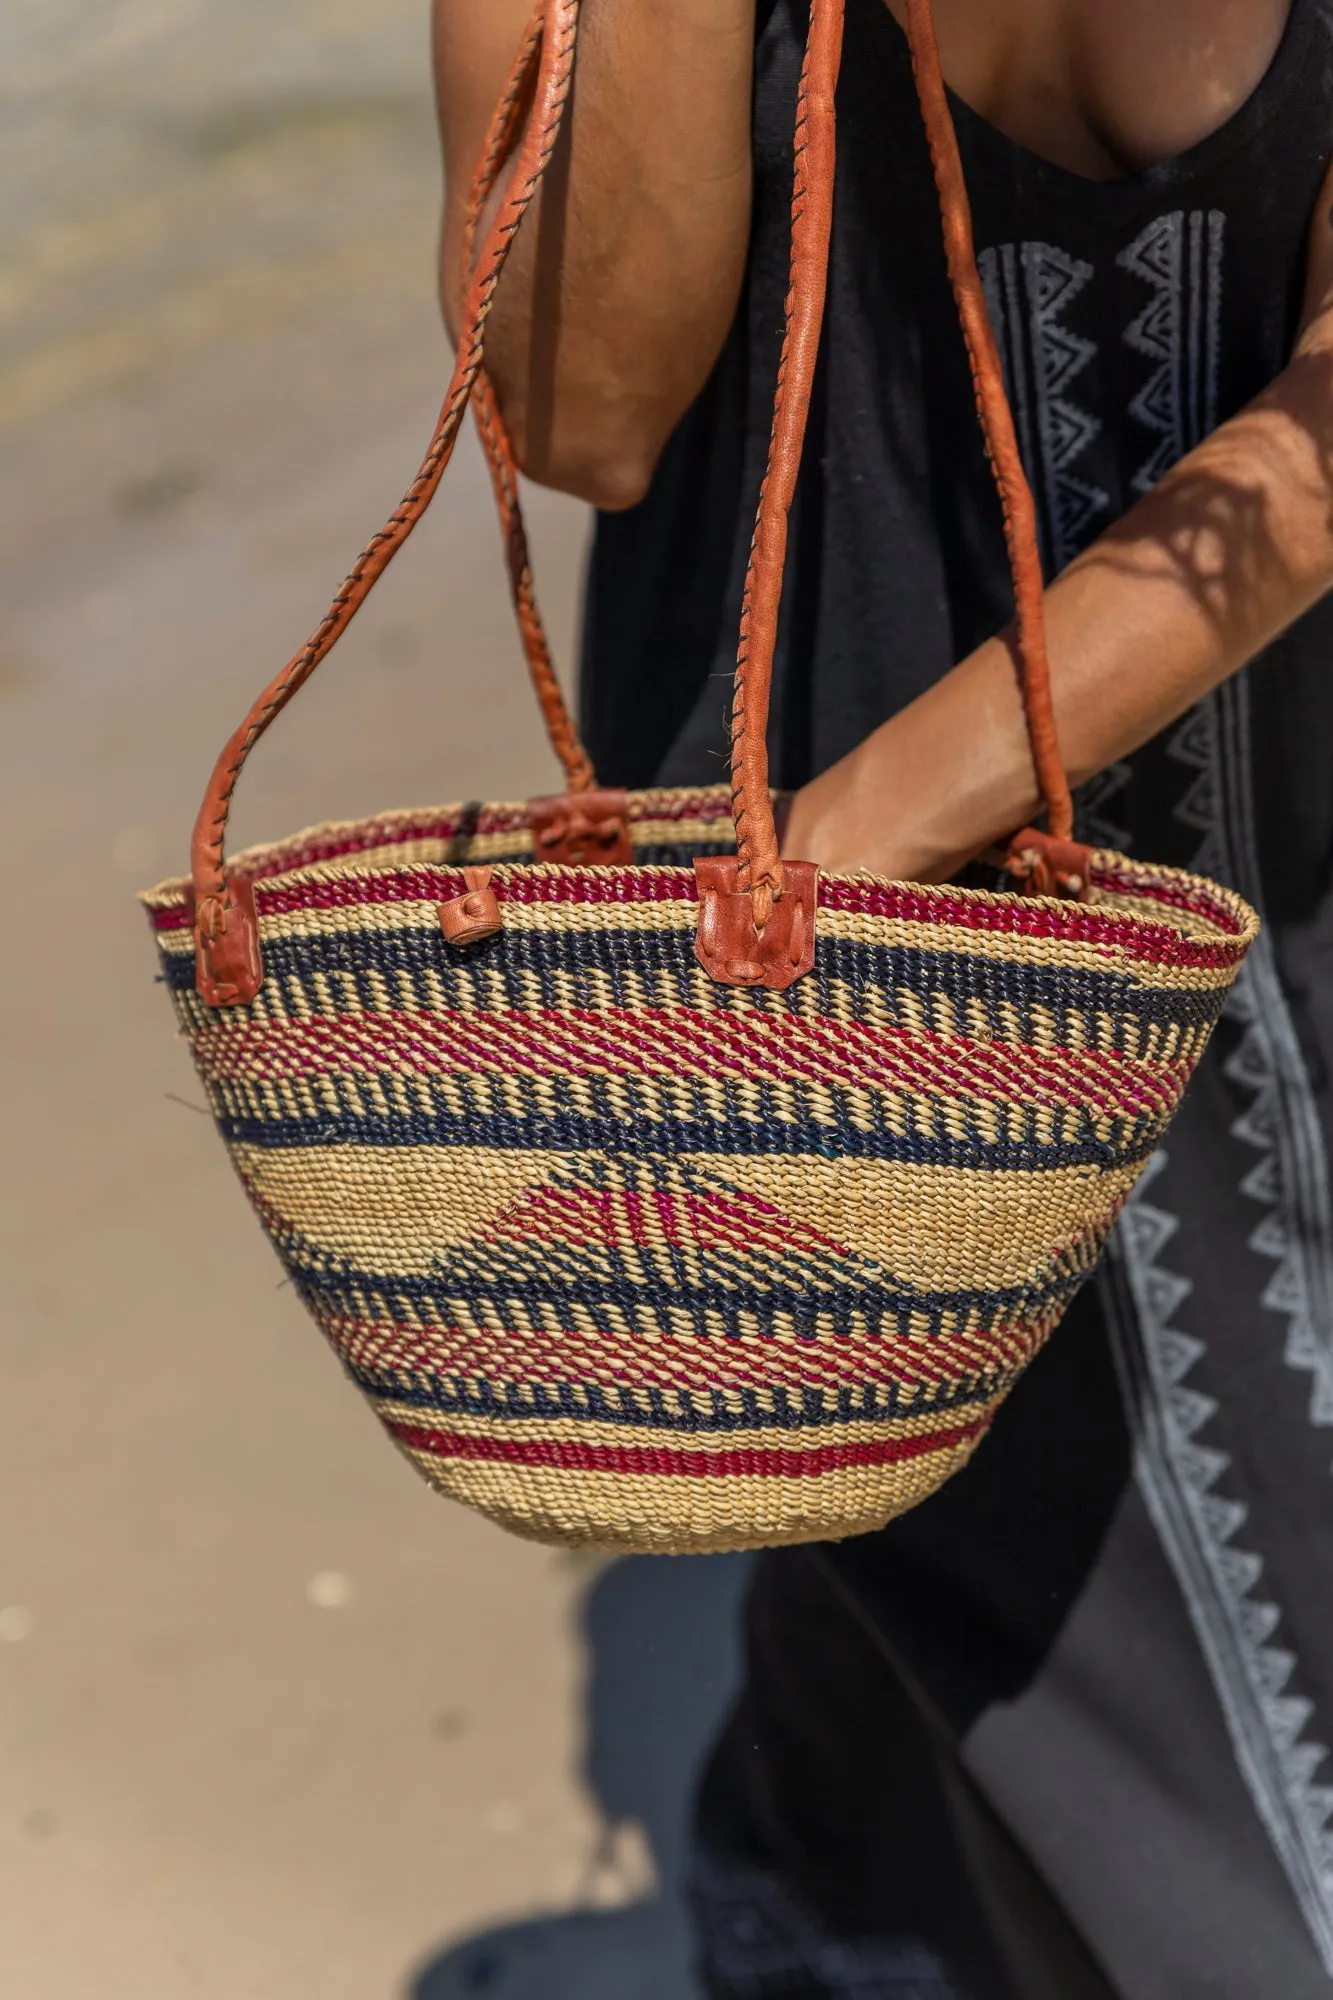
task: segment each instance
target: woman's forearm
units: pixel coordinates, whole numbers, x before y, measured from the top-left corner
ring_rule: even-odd
[[[537,203],[520,230],[487,327],[487,361],[522,464],[533,477],[605,506],[628,505],[642,495],[665,440],[708,377],[734,314],[747,252],[750,208],[750,113],[755,0],[584,0],[575,85],[564,136]],[[472,170],[495,101],[531,10],[531,0],[435,0],[435,68],[445,155],[446,205],[440,281],[447,319],[456,327],[463,217]]]
[[[1257,401],[1209,437],[1052,584],[1046,594],[1048,643],[1060,744],[1072,782],[1079,782],[1135,749],[1244,664],[1333,586],[1333,314],[1325,313],[1309,327],[1288,370]],[[837,871],[866,868],[900,878],[942,880],[969,857],[1029,820],[1039,810],[1011,647],[1004,637],[990,641],[798,796],[788,827],[785,850]]]

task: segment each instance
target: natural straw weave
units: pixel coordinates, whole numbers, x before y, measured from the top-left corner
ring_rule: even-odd
[[[524,805],[452,808],[318,829],[236,863],[255,883],[267,979],[251,1006],[212,1011],[196,997],[186,882],[148,895],[167,981],[235,1166],[295,1285],[393,1438],[434,1484],[525,1536],[583,1545],[706,1551],[871,1530],[923,1498],[971,1455],[1007,1390],[1061,1316],[1164,1130],[1257,926],[1240,898],[1186,874],[1095,856],[1095,904],[821,877],[815,971],[780,993],[715,985],[696,960],[694,856],[730,845],[727,792],[631,794],[635,868],[578,870],[531,866]],[[437,907],[462,890],[461,864],[494,859],[504,933],[463,953],[444,943]]]

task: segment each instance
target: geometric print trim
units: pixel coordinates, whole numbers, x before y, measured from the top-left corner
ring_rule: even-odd
[[[1058,575],[1079,553],[1111,508],[1108,492],[1079,472],[1078,463],[1101,431],[1101,420],[1076,400],[1070,389],[1098,352],[1095,340],[1071,331],[1063,317],[1092,277],[1094,266],[1044,242],[1028,241],[984,250],[978,258],[990,321],[995,332],[1026,464],[1040,468],[1033,485],[1038,496],[1043,557],[1046,576]]]
[[[1180,458],[1216,426],[1225,217],[1220,211],[1178,211],[1154,218],[1117,259],[1119,266],[1149,286],[1151,297],[1125,331],[1126,344],[1155,365],[1131,401],[1129,413],[1154,436],[1154,445],[1130,482],[1137,493],[1146,493]]]
[[[1101,1280],[1124,1399],[1134,1429],[1136,1482],[1175,1576],[1219,1702],[1239,1769],[1326,1969],[1333,1977],[1333,1787],[1316,1780],[1329,1751],[1307,1733],[1315,1713],[1311,1701],[1287,1691],[1299,1663],[1291,1649],[1270,1642],[1282,1619],[1281,1607],[1258,1593],[1264,1560],[1238,1540],[1249,1510],[1221,1489],[1230,1458],[1203,1440],[1218,1402],[1188,1385],[1189,1374],[1206,1350],[1205,1343],[1172,1324],[1172,1316],[1192,1291],[1192,1281],[1168,1269],[1159,1258],[1179,1225],[1147,1196],[1166,1159],[1160,1155],[1136,1191],[1113,1236]]]
[[[1171,1323],[1193,1284],[1161,1261],[1178,1221],[1147,1196],[1167,1157],[1163,1152],[1140,1183],[1112,1239],[1107,1295],[1115,1298],[1114,1269],[1122,1268],[1132,1314],[1115,1317],[1119,1363],[1135,1423],[1137,1481],[1176,1575],[1227,1726],[1237,1763],[1324,1964],[1333,1977],[1333,1787],[1318,1778],[1330,1752],[1312,1733],[1314,1704],[1287,1691],[1300,1666],[1295,1652],[1270,1640],[1282,1621],[1282,1607],[1260,1592],[1264,1558],[1238,1541],[1249,1510],[1223,1490],[1230,1457],[1204,1441],[1218,1401],[1189,1386],[1207,1343]],[[1247,1197],[1269,1204],[1269,1213],[1249,1238],[1251,1247],[1279,1259],[1279,1271],[1256,1303],[1289,1316],[1285,1361],[1314,1373],[1311,1421],[1329,1422],[1327,1355],[1333,1320],[1328,1301],[1329,1231],[1327,1166],[1314,1098],[1267,934],[1262,933],[1225,1010],[1245,1026],[1241,1042],[1227,1059],[1225,1074],[1254,1093],[1251,1105],[1231,1127],[1234,1135],[1264,1155],[1240,1184]],[[1195,865],[1215,879],[1247,887],[1257,903],[1260,877],[1253,829],[1247,673],[1243,671],[1191,710],[1170,741],[1170,752],[1197,772],[1176,813],[1202,836]]]
[[[1226,1075],[1250,1094],[1250,1104],[1232,1126],[1233,1135],[1261,1156],[1241,1182],[1242,1192],[1265,1211],[1248,1240],[1251,1248],[1278,1266],[1261,1293],[1261,1306],[1286,1320],[1285,1361],[1311,1376],[1309,1419],[1315,1426],[1333,1426],[1333,1199],[1326,1145],[1312,1084],[1267,930],[1262,931],[1223,1011],[1243,1029],[1238,1045],[1227,1059]],[[1254,824],[1248,674],[1241,674],[1192,711],[1171,740],[1171,753],[1199,773],[1177,810],[1178,818],[1199,830],[1208,873],[1238,889],[1257,910],[1263,904]]]

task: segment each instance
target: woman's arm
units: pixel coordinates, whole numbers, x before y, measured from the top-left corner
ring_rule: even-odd
[[[1333,585],[1333,170],[1317,203],[1311,238],[1305,325],[1289,366],[1264,394],[1190,453],[1048,588],[1044,602],[1059,739],[1072,782],[1080,782],[1145,742],[1248,661]],[[1039,809],[1008,638],[991,639],[846,758],[797,794],[787,828],[783,851],[840,872],[864,868],[899,879],[941,880],[986,846],[1028,822]]]
[[[520,230],[488,323],[486,358],[521,464],[532,477],[605,507],[624,507],[643,496],[664,443],[707,379],[734,315],[747,252],[751,191],[750,116],[755,0],[584,0],[575,85],[565,132],[537,203]],[[463,215],[475,159],[532,8],[532,0],[434,0],[435,77],[444,151],[446,198],[440,285],[446,318],[456,333]]]

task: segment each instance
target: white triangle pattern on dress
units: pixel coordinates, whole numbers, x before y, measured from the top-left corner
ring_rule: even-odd
[[[1064,314],[1092,278],[1094,267],[1051,244],[1029,241],[982,250],[977,261],[1019,431],[1025,465],[1040,468],[1033,480],[1041,506],[1045,565],[1049,576],[1062,571],[1084,545],[1090,525],[1111,508],[1106,490],[1074,470],[1077,461],[1101,431],[1101,419],[1070,396],[1070,386],[1097,355],[1098,342],[1065,326]]]
[[[1160,1151],[1137,1188],[1117,1229],[1111,1252],[1133,1304],[1132,1327],[1116,1309],[1115,1286],[1106,1287],[1116,1339],[1117,1361],[1135,1429],[1137,1482],[1179,1583],[1224,1713],[1237,1761],[1327,1969],[1333,1972],[1333,1786],[1316,1781],[1328,1755],[1325,1745],[1304,1735],[1314,1716],[1311,1702],[1287,1691],[1298,1666],[1293,1650],[1271,1642],[1283,1620],[1279,1605],[1254,1595],[1265,1571],[1262,1557],[1235,1542],[1248,1518],[1248,1507],[1217,1489],[1231,1463],[1228,1454],[1205,1443],[1201,1435],[1217,1412],[1217,1400],[1189,1386],[1188,1377],[1206,1351],[1205,1343],[1171,1322],[1193,1291],[1192,1281],[1159,1262],[1179,1226],[1176,1217],[1147,1198],[1167,1162]]]
[[[1147,1195],[1167,1163],[1162,1151],[1137,1189],[1117,1232],[1114,1255],[1126,1277],[1136,1324],[1127,1329],[1115,1313],[1118,1357],[1137,1427],[1137,1480],[1184,1594],[1228,1724],[1237,1760],[1327,1967],[1333,1974],[1333,1785],[1317,1780],[1329,1753],[1323,1743],[1305,1738],[1314,1710],[1307,1698],[1287,1692],[1299,1665],[1292,1649],[1271,1643],[1283,1620],[1279,1604],[1254,1596],[1265,1571],[1262,1556],[1236,1545],[1249,1510],[1217,1489],[1232,1461],[1201,1437],[1219,1405],[1187,1382],[1207,1346],[1172,1321],[1193,1290],[1192,1282],[1160,1261],[1179,1223]],[[1234,1135],[1264,1153],[1240,1187],[1268,1211],[1248,1240],[1252,1249],[1281,1261],[1260,1302],[1290,1316],[1285,1360],[1315,1372],[1311,1421],[1327,1423],[1325,1341],[1318,1340],[1305,1258],[1309,1238],[1289,1215],[1287,1197],[1302,1160],[1285,1161],[1303,1114],[1313,1113],[1313,1101],[1267,937],[1261,937],[1233,992],[1227,1015],[1243,1024],[1243,1038],[1224,1066],[1226,1075],[1255,1093],[1252,1103],[1231,1126]],[[1171,737],[1169,753],[1196,773],[1175,813],[1201,836],[1193,865],[1258,899],[1258,868],[1249,839],[1248,699],[1244,677],[1193,709]],[[1327,1179],[1320,1150],[1302,1208],[1327,1213]]]
[[[1286,1363],[1311,1374],[1310,1422],[1333,1427],[1333,1199],[1326,1153],[1310,1080],[1268,936],[1261,934],[1230,995],[1225,1016],[1243,1027],[1240,1041],[1225,1063],[1226,1076],[1252,1094],[1251,1102],[1231,1126],[1232,1134],[1263,1156],[1240,1183],[1243,1193],[1266,1211],[1248,1238],[1250,1248],[1278,1265],[1260,1296],[1263,1307],[1287,1317]],[[1170,754],[1199,773],[1176,810],[1176,817],[1203,835],[1194,866],[1234,886],[1259,908],[1263,893],[1252,836],[1248,758],[1248,680],[1243,676],[1194,709],[1171,738]]]
[[[1140,1184],[1115,1235],[1106,1292],[1128,1407],[1136,1427],[1136,1479],[1178,1581],[1225,1717],[1239,1767],[1328,1971],[1333,1973],[1333,1785],[1318,1780],[1329,1756],[1325,1744],[1305,1736],[1315,1716],[1309,1699],[1289,1691],[1299,1665],[1292,1648],[1273,1642],[1283,1622],[1280,1604],[1256,1594],[1265,1574],[1262,1556],[1236,1542],[1250,1517],[1247,1505],[1219,1490],[1232,1459],[1204,1439],[1219,1405],[1188,1380],[1208,1349],[1174,1321],[1193,1291],[1192,1280],[1162,1262],[1179,1221],[1149,1196],[1167,1164],[1163,1151]],[[1333,1207],[1315,1103],[1269,939],[1262,934],[1233,991],[1227,1015],[1244,1029],[1224,1073],[1254,1095],[1231,1132],[1263,1155],[1241,1182],[1242,1192],[1267,1211],[1248,1240],[1253,1250],[1278,1261],[1278,1270],[1259,1296],[1263,1307],[1288,1314],[1285,1360],[1314,1374],[1309,1416],[1316,1425],[1333,1422]],[[1225,218],[1215,211],[1160,216],[1119,256],[1119,264],[1152,287],[1152,297],[1124,333],[1127,344],[1155,365],[1129,411],[1156,439],[1132,483],[1143,492],[1216,424],[1217,347]],[[1191,710],[1171,736],[1168,753],[1195,773],[1174,815],[1200,837],[1190,866],[1229,884],[1261,906],[1249,760],[1248,681],[1244,674]]]

